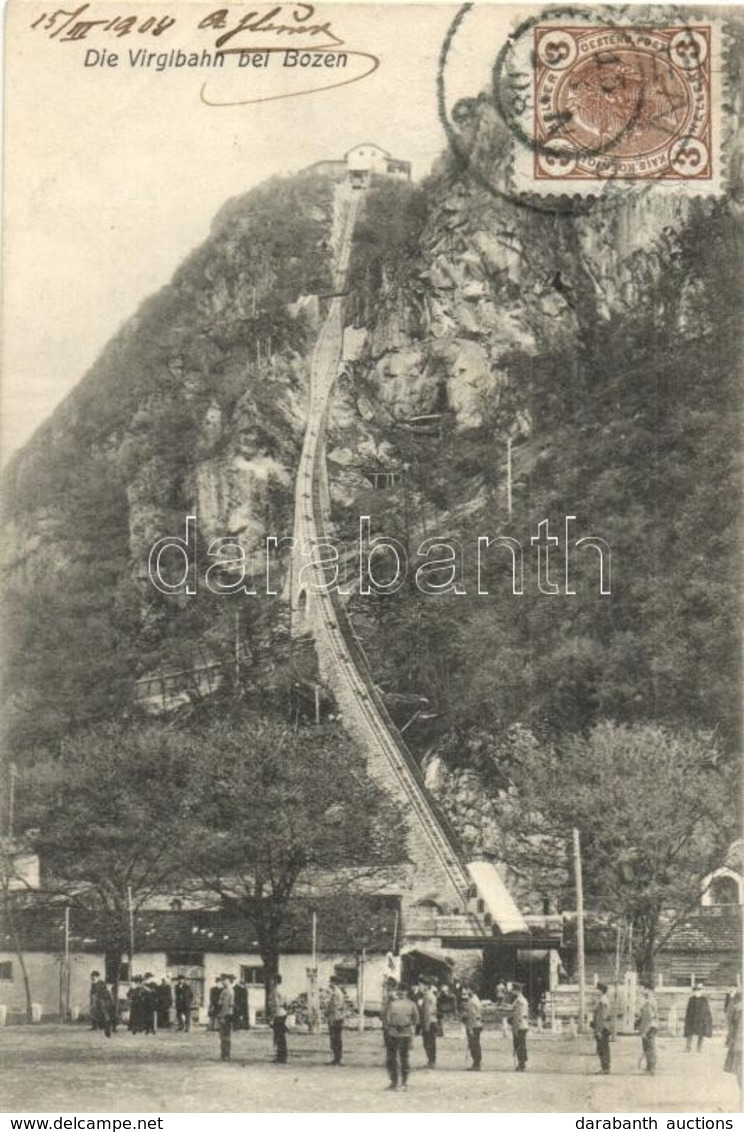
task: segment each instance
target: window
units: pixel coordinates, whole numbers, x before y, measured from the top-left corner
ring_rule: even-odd
[[[203,967],[204,963],[204,953],[200,952],[186,951],[174,951],[170,952],[166,952],[166,967]]]
[[[119,954],[112,952],[107,952],[104,961],[104,979],[107,984],[112,985],[118,982],[129,982],[129,963],[125,961],[118,962],[119,958]]]
[[[240,970],[240,977],[241,981],[248,985],[264,985],[265,981],[265,971],[263,965],[241,965]]]
[[[358,981],[358,966],[336,965],[334,967],[334,977],[343,984],[350,985],[356,985]]]
[[[738,904],[739,900],[739,887],[735,879],[730,876],[718,876],[710,883],[710,903],[713,905],[727,905]]]
[[[13,982],[12,961],[4,961],[0,963],[0,981]]]

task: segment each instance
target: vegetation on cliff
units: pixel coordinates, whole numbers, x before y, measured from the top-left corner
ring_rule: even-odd
[[[256,457],[269,468],[253,510],[272,533],[291,529],[292,470],[302,440],[300,411],[314,326],[302,297],[327,293],[331,286],[329,242],[332,186],[325,178],[275,179],[226,204],[214,221],[210,238],[183,263],[170,283],[147,301],[109,344],[77,388],[11,463],[4,476],[6,721],[8,742],[15,748],[44,738],[53,742],[78,727],[134,710],[135,679],[146,672],[183,669],[200,661],[233,659],[236,602],[202,588],[190,603],[161,594],[147,581],[147,549],[158,536],[183,533],[185,515],[198,509],[201,473],[226,468],[224,479],[238,478],[245,463]],[[267,618],[276,620],[276,607],[243,600],[241,637],[246,669]],[[204,532],[199,532],[199,551],[204,555]]]
[[[563,232],[553,243],[553,258],[540,263],[576,331],[571,340],[538,322],[537,284],[527,262],[536,250],[527,244],[518,318],[537,326],[537,346],[514,343],[498,360],[507,378],[495,397],[481,399],[479,423],[465,428],[450,400],[458,377],[437,378],[439,339],[419,367],[431,373],[431,411],[441,412],[436,426],[425,433],[395,426],[383,403],[374,418],[359,425],[398,476],[395,487],[382,492],[359,490],[336,509],[339,529],[350,532],[361,509],[372,515],[373,529],[401,540],[412,566],[403,588],[390,596],[352,599],[351,612],[382,687],[428,698],[428,709],[406,737],[420,753],[435,746],[452,764],[467,763],[486,735],[497,735],[517,721],[550,736],[583,732],[602,718],[714,729],[732,752],[739,733],[739,646],[737,626],[739,507],[740,231],[726,201],[697,203],[676,230],[665,231],[666,255],[653,243],[630,263],[636,291],[633,302],[601,313],[599,295],[588,290],[571,216],[547,221]],[[389,251],[383,273],[388,282],[373,308],[364,302],[373,332],[393,355],[400,341],[384,329],[404,319],[391,309],[401,278],[431,276],[432,248],[442,235],[442,183],[429,186],[428,222],[414,263],[407,243]],[[420,541],[434,535],[463,544],[464,594],[422,595],[414,579]],[[612,595],[600,595],[598,553],[589,547],[569,549],[574,596],[565,593],[564,517],[576,515],[572,537],[601,536],[612,556]],[[477,538],[501,534],[520,541],[525,561],[525,595],[512,594],[512,556],[502,548],[484,555],[483,594],[478,594]],[[534,537],[544,519],[562,544],[551,549],[551,578],[559,592],[539,592]],[[373,351],[355,365],[354,384],[365,384],[367,405],[386,393]],[[483,226],[504,224],[507,205],[483,204],[483,192],[469,187]],[[512,513],[506,507],[508,438],[512,439]],[[462,256],[472,254],[473,235],[461,226]],[[486,341],[489,329],[478,330],[476,313],[469,335]],[[520,417],[531,421],[528,437],[514,429]],[[518,241],[529,228],[510,215]],[[421,308],[420,293],[409,304]]]

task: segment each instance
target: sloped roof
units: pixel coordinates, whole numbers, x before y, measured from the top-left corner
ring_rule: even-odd
[[[742,947],[742,909],[735,905],[702,909],[688,916],[680,923],[661,950],[665,953],[740,952]],[[616,944],[616,929],[614,925],[588,920],[585,927],[585,944],[587,951],[601,951],[614,952]],[[566,923],[565,942],[572,945],[575,941],[575,921]]]
[[[477,887],[479,897],[483,899],[486,911],[491,915],[493,922],[503,935],[516,933],[529,936],[530,928],[503,880],[493,864],[488,861],[475,861],[467,866],[469,875]]]
[[[382,147],[375,143],[367,141],[362,141],[354,146],[344,154],[344,158],[348,158],[349,154],[357,150],[363,146],[369,146],[377,150],[390,159],[391,154]]]
[[[317,945],[320,951],[354,951],[362,947],[374,951],[385,952],[392,949],[398,900],[394,897],[360,896],[356,905],[359,911],[356,921],[338,913],[337,905],[330,899],[295,899],[290,904],[282,932],[281,947],[287,953],[310,953],[312,946],[312,912],[316,911]],[[157,951],[195,951],[225,953],[257,952],[257,937],[254,923],[237,911],[228,909],[198,910],[156,910],[139,912],[134,918],[135,947],[138,952]],[[64,904],[39,902],[15,910],[14,923],[24,950],[31,952],[61,953],[64,946]],[[70,947],[73,952],[99,953],[105,949],[104,923],[96,914],[72,909],[70,917]],[[8,924],[2,923],[0,927],[0,950],[9,950],[13,946]]]

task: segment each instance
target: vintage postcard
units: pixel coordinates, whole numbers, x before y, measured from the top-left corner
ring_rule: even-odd
[[[33,1114],[150,1114],[128,1127],[167,1127],[171,1114],[288,1112],[574,1114],[570,1127],[679,1128],[733,1129],[741,1103],[742,908],[740,595],[742,279],[742,9],[735,6],[300,3],[214,4],[205,0],[10,0],[5,13],[4,80],[2,486],[3,685],[0,811],[0,1048],[6,1113]]]

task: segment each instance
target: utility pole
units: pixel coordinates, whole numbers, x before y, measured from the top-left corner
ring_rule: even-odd
[[[318,683],[314,683],[315,723],[317,725],[319,725],[321,721],[320,710],[320,688]]]
[[[365,977],[366,949],[362,948],[359,956],[358,973],[358,1029],[361,1034],[364,1030],[364,1014],[365,992]]]
[[[127,886],[128,915],[129,917],[129,980],[131,984],[133,973],[134,949],[134,918],[131,886]]]
[[[579,829],[573,828],[573,849],[576,902],[577,952],[577,971],[579,995],[579,1009],[578,1030],[580,1034],[584,1033],[586,1008],[585,975],[584,926],[583,887],[580,848],[580,840]]]
[[[12,761],[9,765],[9,793],[8,816],[8,825],[7,832],[9,837],[12,837],[14,821],[15,791],[15,782],[17,774],[17,765]]]
[[[312,911],[312,951],[311,966],[308,970],[308,1017],[309,1029],[311,1033],[318,1033],[320,1028],[319,992],[318,983],[317,950],[317,913]]]
[[[235,615],[234,657],[234,684],[237,689],[240,683],[240,613],[238,610]]]
[[[510,518],[512,514],[512,436],[507,437],[507,513]]]
[[[62,1021],[66,1023],[70,1021],[70,907],[68,903],[65,908],[64,925],[64,994],[62,999],[60,1012]]]
[[[312,913],[312,964],[313,968],[317,968],[317,915],[314,910]]]

